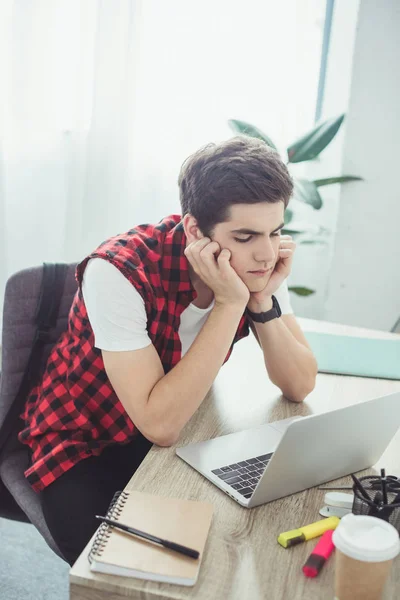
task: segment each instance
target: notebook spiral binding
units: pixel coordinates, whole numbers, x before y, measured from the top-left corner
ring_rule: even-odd
[[[90,551],[88,557],[90,564],[96,556],[100,556],[104,549],[113,529],[103,521],[98,530]],[[130,493],[123,491],[116,491],[113,497],[108,508],[106,516],[110,519],[117,520]]]

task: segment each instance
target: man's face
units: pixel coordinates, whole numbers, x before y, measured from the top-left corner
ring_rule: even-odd
[[[271,203],[263,202],[254,204],[240,204],[232,205],[230,209],[230,219],[216,225],[212,233],[211,239],[219,243],[221,249],[226,248],[231,252],[231,265],[247,286],[250,292],[262,291],[266,286],[273,271],[279,255],[280,231],[284,222],[284,202]],[[254,273],[261,270],[265,272]]]

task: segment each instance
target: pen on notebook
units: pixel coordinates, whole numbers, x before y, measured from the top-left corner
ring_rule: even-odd
[[[198,551],[187,547],[152,535],[129,526],[123,524],[103,516],[96,515],[96,518],[106,523],[111,526],[137,536],[148,540],[169,549],[194,559],[199,558],[199,553]]]

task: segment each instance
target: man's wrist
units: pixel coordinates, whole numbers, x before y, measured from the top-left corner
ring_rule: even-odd
[[[235,317],[235,316],[239,315],[239,319],[242,316],[247,306],[239,303],[235,304],[223,303],[215,302],[214,306],[212,310],[217,313],[221,312],[225,314],[230,314]]]
[[[274,295],[272,297],[272,306],[270,309],[260,312],[252,312],[247,306],[246,312],[247,316],[255,322],[260,323],[266,323],[272,320],[280,317],[282,313],[278,302]]]
[[[263,303],[258,303],[249,301],[247,305],[248,310],[249,310],[254,313],[259,313],[266,312],[272,309],[273,305],[272,296],[267,296],[269,297],[264,298],[262,302]]]

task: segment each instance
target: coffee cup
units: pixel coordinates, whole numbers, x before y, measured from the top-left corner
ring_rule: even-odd
[[[351,513],[343,517],[333,534],[332,540],[336,548],[335,571],[335,600],[378,600],[382,598],[383,589],[394,559],[400,551],[400,543],[398,531],[389,523],[376,517],[357,515]]]

